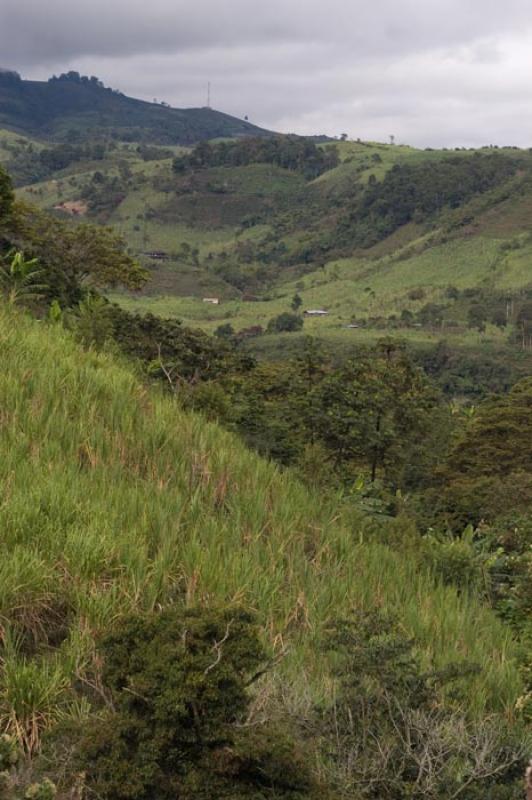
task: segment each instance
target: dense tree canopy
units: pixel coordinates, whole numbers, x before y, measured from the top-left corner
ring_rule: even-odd
[[[482,520],[493,520],[499,515],[520,510],[527,511],[532,500],[532,377],[520,381],[505,395],[500,395],[481,404],[455,443],[441,477],[446,486],[436,505],[459,526],[469,522],[478,523]]]
[[[242,140],[212,144],[208,142],[202,142],[196,146],[190,155],[180,156],[174,160],[173,170],[179,174],[189,169],[224,166],[246,166],[253,163],[267,163],[303,173],[306,178],[312,179],[338,164],[338,155],[334,148],[325,150],[318,147],[311,140],[296,136],[273,136],[268,138],[256,137],[248,137]]]

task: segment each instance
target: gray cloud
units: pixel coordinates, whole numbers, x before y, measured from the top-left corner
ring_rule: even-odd
[[[305,133],[323,132],[381,139],[394,132],[400,139],[418,145],[442,145],[494,143],[532,144],[532,105],[528,80],[532,66],[532,4],[525,0],[393,0],[270,0],[268,5],[251,0],[150,0],[79,0],[0,0],[0,56],[3,66],[17,68],[26,76],[40,79],[70,68],[100,76],[105,82],[136,96],[161,99],[179,106],[204,105],[207,81],[212,81],[214,106],[268,127]]]

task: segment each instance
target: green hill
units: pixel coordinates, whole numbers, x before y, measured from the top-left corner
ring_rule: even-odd
[[[442,338],[468,357],[480,353],[511,365],[512,378],[504,379],[506,387],[529,367],[528,326],[523,337],[523,321],[532,284],[531,257],[532,157],[529,151],[512,148],[449,151],[425,150],[367,142],[318,143],[328,157],[315,178],[316,143],[308,142],[308,153],[299,161],[290,153],[290,137],[277,138],[282,153],[256,146],[255,162],[249,157],[254,145],[203,145],[201,150],[150,146],[134,143],[107,144],[98,151],[24,139],[0,132],[0,154],[19,186],[19,196],[63,216],[72,215],[112,225],[123,234],[131,250],[150,271],[150,280],[142,293],[113,295],[129,309],[175,317],[212,333],[223,324],[238,332],[264,332],[271,319],[289,310],[295,293],[301,298],[301,309],[324,308],[327,316],[305,318],[303,334],[269,334],[245,340],[254,353],[281,356],[298,348],[305,333],[317,336],[338,352],[346,353],[388,334],[402,337],[418,350],[436,347]],[[219,305],[204,304],[205,297],[218,297]]]
[[[1,292],[0,313],[0,552],[0,793],[10,800],[51,800],[58,784],[58,799],[94,793],[104,800],[210,800],[214,797],[242,800],[397,797],[477,800],[481,792],[514,799],[521,791],[530,695],[527,654],[527,516],[529,458],[518,432],[520,415],[529,423],[529,381],[516,386],[512,402],[471,408],[448,402],[400,345],[389,340],[355,360],[341,360],[337,326],[357,292],[363,294],[359,342],[388,330],[441,333],[457,314],[468,320],[467,335],[484,336],[487,325],[502,330],[525,371],[529,308],[525,278],[503,295],[497,280],[526,273],[527,233],[500,242],[482,234],[494,209],[503,228],[505,207],[516,226],[528,185],[528,154],[444,156],[428,170],[429,157],[393,164],[394,150],[380,179],[330,178],[351,171],[352,157],[296,136],[202,144],[191,150],[112,141],[49,145],[8,132],[0,136],[0,153],[19,182],[19,198],[35,200],[53,215],[14,201],[9,180],[2,170]],[[301,300],[320,302],[330,290],[322,338],[337,344],[332,359],[310,340],[298,361],[261,364],[249,356],[229,321],[252,324],[272,313],[302,329]],[[131,315],[100,297],[101,288],[117,281],[133,289],[143,285],[143,272],[114,232],[78,222],[84,219],[113,224],[150,269],[152,285],[140,296],[116,294],[125,305],[194,309],[206,329],[221,325],[217,339],[162,318]],[[427,357],[426,372],[455,366],[453,394],[490,391],[494,360],[482,363],[482,342],[475,342],[474,359],[464,365],[446,345]],[[521,457],[506,501],[506,485],[494,470],[504,430],[511,430]],[[258,335],[254,351],[282,349],[299,334]],[[488,456],[479,463],[475,430],[491,441]],[[409,304],[399,314],[375,314],[386,290],[390,310]],[[485,496],[471,506],[467,488],[479,481]],[[466,453],[473,483],[461,480],[460,452]],[[205,291],[220,292],[219,305],[201,302]],[[307,318],[304,329],[319,330],[320,319]],[[449,285],[449,259],[455,254],[454,285]],[[483,283],[486,262],[493,280]]]
[[[385,528],[378,534],[373,523],[356,513],[344,519],[335,501],[314,496],[293,479],[248,451],[238,440],[202,418],[181,412],[173,400],[142,386],[130,371],[108,356],[82,351],[64,331],[1,308],[0,339],[4,362],[0,383],[0,480],[4,488],[0,514],[1,539],[0,596],[4,669],[0,676],[0,726],[38,732],[66,713],[78,713],[75,685],[93,669],[93,638],[132,609],[153,610],[161,606],[243,602],[258,612],[265,639],[274,647],[291,647],[282,667],[289,695],[320,697],[329,691],[328,666],[317,650],[326,623],[355,609],[387,608],[399,614],[405,631],[418,641],[424,661],[438,667],[465,660],[481,665],[480,673],[469,678],[463,700],[472,709],[511,710],[521,689],[514,662],[514,646],[503,626],[477,599],[438,582],[421,562],[395,522],[394,547],[388,546]],[[40,689],[27,697],[18,681],[26,668]]]
[[[266,134],[263,130],[247,122],[208,108],[177,109],[164,105],[137,100],[105,87],[97,78],[84,78],[73,72],[44,82],[23,80],[14,72],[0,72],[0,126],[20,133],[59,141],[86,140],[92,137],[113,136],[119,139],[169,144],[192,144],[205,139]]]

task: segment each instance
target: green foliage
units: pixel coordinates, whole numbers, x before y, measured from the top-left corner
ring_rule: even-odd
[[[3,225],[10,214],[14,200],[14,195],[10,178],[1,165],[0,167],[0,225]]]
[[[234,331],[233,327],[230,323],[226,323],[219,326],[215,331],[214,335],[219,338],[224,339],[231,339],[234,335]]]
[[[210,337],[201,331],[185,327],[178,320],[164,319],[150,314],[142,315],[128,313],[117,306],[108,308],[113,327],[113,339],[123,353],[128,356],[139,360],[149,366],[152,377],[157,377],[167,384],[170,376],[172,382],[179,383],[217,378],[231,371],[246,371],[253,367],[254,361],[251,357],[238,354],[225,340],[227,336]]]
[[[291,303],[291,307],[294,312],[298,312],[298,311],[301,306],[303,301],[301,297],[297,292],[292,299]]]
[[[291,645],[278,676],[286,684],[287,704],[328,693],[328,664],[316,648],[328,618],[347,614],[350,608],[368,609],[378,596],[385,609],[395,609],[403,618],[405,629],[419,640],[422,657],[434,660],[439,668],[461,656],[484,665],[483,673],[471,678],[465,703],[480,714],[512,709],[522,691],[514,660],[516,649],[505,628],[477,598],[435,581],[415,547],[402,548],[401,519],[390,529],[384,519],[375,524],[352,507],[346,510],[335,495],[310,493],[290,474],[257,457],[236,438],[199,416],[184,412],[172,397],[142,385],[130,371],[106,353],[84,352],[61,326],[37,322],[2,306],[0,313],[0,343],[5,365],[0,374],[0,481],[7,491],[0,507],[0,619],[21,641],[22,650],[7,653],[2,642],[0,656],[10,669],[0,671],[1,725],[17,724],[31,736],[35,722],[38,736],[71,711],[72,697],[87,682],[94,682],[94,638],[126,614],[184,603],[190,605],[211,598],[222,604],[238,597],[260,614],[264,642]],[[280,372],[277,379],[289,387],[295,376]],[[319,369],[310,358],[305,382]]]
[[[22,304],[28,304],[41,298],[45,288],[44,284],[39,282],[43,279],[43,270],[38,268],[38,262],[36,258],[25,260],[23,252],[11,251],[0,261],[0,291],[10,305]]]
[[[322,352],[316,342],[309,339],[300,358],[278,364],[263,363],[246,371],[239,369],[220,376],[220,386],[226,391],[228,414],[218,419],[241,434],[251,447],[281,463],[295,465],[312,482],[326,469],[329,485],[350,486],[357,476],[366,475],[371,481],[382,480],[387,490],[422,488],[427,482],[434,464],[442,460],[450,430],[450,417],[435,388],[402,348],[388,341],[375,348],[363,350],[357,359],[337,366]],[[192,398],[201,389],[192,387]]]
[[[25,752],[32,754],[39,750],[43,732],[48,730],[57,723],[66,704],[69,679],[61,664],[51,659],[28,659],[9,644],[3,648],[2,659],[2,678],[0,700],[0,724]]]
[[[451,536],[442,534],[430,533],[423,537],[421,547],[425,558],[432,572],[448,584],[452,584],[466,591],[476,591],[480,593],[487,593],[489,589],[490,577],[490,570],[496,563],[497,559],[491,555],[480,538],[476,539],[472,526],[468,526],[460,536]]]
[[[448,339],[428,348],[422,348],[413,354],[418,364],[438,385],[447,397],[468,397],[476,402],[489,394],[507,392],[519,378],[522,369],[526,370],[526,365],[521,365],[516,359],[512,360],[508,352],[488,352],[471,347],[466,349],[453,347]]]
[[[340,224],[339,235],[362,246],[370,246],[394,232],[397,228],[412,221],[421,222],[446,207],[457,208],[475,195],[484,193],[510,178],[518,167],[514,159],[498,154],[483,155],[475,154],[467,157],[450,157],[434,162],[406,163],[394,165],[386,174],[383,181],[372,183],[360,197],[353,210]]]
[[[47,82],[3,79],[0,84],[0,126],[46,138],[51,137],[56,141],[82,141],[105,134],[121,141],[189,145],[205,139],[251,135],[261,135],[261,129],[247,122],[207,108],[184,110],[157,103],[149,103],[124,96],[121,92],[106,87],[95,76],[84,76],[72,71],[63,75],[51,78]]]
[[[100,350],[114,337],[115,329],[113,317],[113,309],[107,301],[96,295],[89,294],[64,317],[65,325],[73,331],[77,339],[86,347],[93,347]]]
[[[50,147],[36,148],[29,145],[11,145],[8,150],[10,156],[9,169],[16,186],[28,185],[48,179],[52,175],[80,162],[95,161],[102,161],[106,154],[106,143],[97,141],[82,145],[69,143],[57,144]]]
[[[284,312],[269,321],[267,328],[267,333],[287,333],[299,331],[303,328],[303,318],[297,314],[288,312]]]
[[[124,241],[111,229],[88,224],[69,225],[33,207],[18,204],[7,232],[8,239],[17,247],[37,258],[42,272],[42,281],[46,286],[45,294],[49,300],[57,298],[63,306],[73,305],[83,298],[86,284],[95,288],[120,284],[131,289],[138,289],[143,285],[147,277],[145,272],[136,261],[127,254]]]
[[[315,178],[324,172],[335,167],[338,163],[338,156],[336,150],[332,148],[325,150],[318,147],[311,140],[296,136],[277,136],[265,138],[249,137],[236,141],[212,144],[207,142],[200,142],[190,154],[178,157],[173,162],[174,173],[180,174],[189,169],[223,166],[227,167],[244,166],[255,163],[266,163],[301,172],[308,179]]]
[[[460,526],[469,523],[477,524],[481,519],[494,520],[498,515],[512,511],[527,510],[532,499],[532,452],[529,444],[532,439],[532,379],[526,378],[516,384],[508,394],[490,399],[481,404],[455,443],[441,477],[445,482],[444,491],[438,490],[437,508],[448,516],[449,521]]]
[[[468,718],[459,708],[442,708],[437,696],[442,686],[450,684],[457,699],[462,691],[460,685],[477,666],[460,663],[443,671],[423,671],[413,642],[405,636],[397,619],[376,612],[337,623],[331,632],[329,644],[335,657],[338,688],[333,708],[324,715],[325,730],[336,743],[335,749],[329,752],[329,776],[342,798],[355,796],[388,800],[399,798],[445,800],[450,797],[476,798],[480,796],[519,798],[523,760],[526,756],[526,744],[521,743],[508,726],[500,726],[493,720],[476,720]]]
[[[512,510],[506,513],[501,513],[495,521],[488,525],[483,523],[477,534],[491,555],[490,572],[490,580],[491,600],[500,615],[516,630],[521,634],[526,646],[531,634],[532,606],[532,518],[528,512],[522,513]],[[528,670],[532,670],[532,660],[528,649]],[[528,685],[532,690],[532,672],[527,679]],[[532,713],[532,706],[528,713]]]
[[[338,467],[350,464],[359,469],[368,472],[373,482],[381,473],[385,480],[395,486],[399,486],[419,481],[423,470],[423,447],[427,444],[434,429],[438,404],[438,398],[432,386],[401,349],[384,344],[380,351],[374,351],[367,358],[348,362],[325,377],[315,391],[315,399],[311,412],[311,426],[330,451],[333,463]]]
[[[263,673],[267,665],[266,655],[258,637],[258,631],[250,615],[236,608],[218,611],[166,611],[156,616],[130,618],[103,641],[101,649],[104,661],[103,680],[112,697],[113,711],[91,725],[79,746],[89,789],[103,799],[158,800],[215,798],[310,798],[312,791],[310,776],[289,740],[278,730],[275,740],[269,726],[247,727],[243,725],[250,706],[249,688]]]
[[[305,392],[300,373],[296,365],[290,362],[284,365],[260,364],[249,372],[226,378],[223,383],[230,400],[230,417],[222,421],[236,428],[248,445],[260,453],[282,464],[295,464],[305,446],[307,437],[302,402]]]

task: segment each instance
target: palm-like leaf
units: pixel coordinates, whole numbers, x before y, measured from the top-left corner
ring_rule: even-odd
[[[38,281],[45,272],[37,267],[38,262],[36,258],[26,260],[23,253],[19,251],[11,251],[3,260],[4,264],[0,264],[0,289],[8,301],[12,305],[39,299],[46,286]]]

